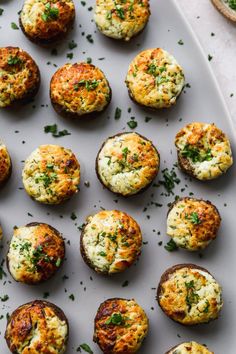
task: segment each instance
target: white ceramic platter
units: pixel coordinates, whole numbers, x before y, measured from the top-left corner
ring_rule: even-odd
[[[0,354],[9,352],[3,339],[6,323],[6,315],[22,304],[42,297],[45,292],[51,293],[47,300],[55,303],[65,311],[70,323],[70,335],[67,354],[73,354],[81,343],[87,342],[95,353],[100,353],[97,345],[92,342],[94,317],[100,303],[110,297],[134,298],[146,311],[150,320],[150,332],[140,351],[146,354],[162,354],[168,349],[182,341],[195,340],[206,344],[217,354],[235,354],[236,302],[235,298],[236,240],[235,236],[236,222],[235,214],[236,206],[235,181],[236,167],[231,168],[227,174],[216,181],[208,182],[191,181],[178,171],[181,183],[175,190],[175,194],[183,196],[193,192],[195,196],[211,200],[220,210],[223,220],[218,239],[204,252],[202,258],[197,254],[180,251],[169,253],[163,248],[168,240],[165,231],[165,220],[169,202],[173,201],[174,196],[165,197],[163,187],[152,187],[143,194],[127,199],[118,198],[108,191],[103,189],[95,174],[95,157],[102,142],[109,136],[129,129],[127,123],[133,115],[138,123],[136,131],[153,140],[161,155],[161,169],[171,168],[177,159],[173,142],[176,132],[184,125],[192,121],[214,122],[228,134],[235,153],[235,138],[231,122],[207,60],[207,54],[203,54],[190,28],[181,14],[176,0],[151,0],[152,15],[147,29],[130,43],[116,42],[97,33],[92,19],[93,13],[87,9],[95,3],[89,0],[85,6],[75,0],[77,13],[76,23],[68,38],[57,46],[58,56],[51,56],[51,49],[43,49],[29,42],[20,30],[12,30],[11,22],[19,23],[17,13],[21,8],[23,0],[1,0],[1,7],[5,9],[0,19],[0,46],[19,46],[30,53],[40,67],[42,78],[41,88],[35,102],[16,110],[0,110],[0,136],[8,146],[13,160],[13,173],[11,179],[0,193],[0,218],[4,232],[3,248],[0,254],[0,258],[4,259],[14,225],[22,225],[35,221],[43,221],[57,228],[71,242],[67,246],[67,259],[62,269],[51,281],[39,286],[32,287],[15,283],[3,265],[7,275],[0,282],[0,296],[9,295],[9,300],[0,304],[0,315],[4,316],[0,321]],[[97,275],[85,265],[80,255],[79,246],[80,233],[78,229],[87,215],[99,211],[102,207],[108,209],[118,208],[131,214],[140,223],[144,239],[143,252],[138,264],[123,274],[110,278]],[[184,262],[195,263],[207,268],[223,286],[225,303],[220,319],[208,325],[186,328],[171,321],[159,309],[155,299],[157,284],[162,273],[167,267]],[[73,61],[85,60],[89,56],[106,74],[113,90],[113,100],[107,112],[96,120],[85,122],[71,122],[59,117],[53,110],[50,104],[48,91],[50,78],[56,69],[53,63],[59,66],[67,62],[68,43],[72,38],[79,46],[73,50],[74,56]],[[172,53],[184,68],[187,82],[191,85],[172,109],[158,112],[150,112],[136,106],[129,99],[124,81],[129,62],[139,51],[151,47],[162,47]],[[21,172],[24,160],[39,144],[54,143],[73,149],[81,164],[82,178],[80,193],[62,206],[45,206],[32,201],[22,189]],[[56,123],[60,129],[67,129],[72,135],[56,139],[44,132],[44,126]],[[115,107],[122,108],[122,119],[114,120]],[[147,211],[142,211],[152,201],[160,203],[163,207],[148,206]],[[91,33],[95,43],[89,43],[85,37]],[[70,216],[73,211],[78,218],[73,221]],[[125,280],[129,281],[128,287],[121,287]],[[151,121],[145,123],[145,116],[152,117]],[[90,181],[89,189],[84,185],[84,181]],[[65,281],[61,280],[65,274],[70,278]],[[68,297],[74,293],[74,302]],[[185,45],[177,44],[181,38]],[[162,240],[163,246],[157,245]],[[128,113],[129,106],[133,110]]]

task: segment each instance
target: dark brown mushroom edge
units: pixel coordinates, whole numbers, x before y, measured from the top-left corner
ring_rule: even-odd
[[[48,1],[40,0],[25,0],[22,9],[20,13],[19,20],[20,26],[23,32],[28,39],[35,43],[40,45],[47,46],[51,44],[59,41],[63,39],[72,27],[75,19],[75,8],[73,0],[56,0],[52,2]]]
[[[137,133],[120,133],[108,138],[102,145],[98,153],[96,160],[96,169],[97,177],[103,185],[105,187],[115,194],[127,197],[137,194],[147,189],[151,185],[159,170],[160,162],[159,153],[151,141]]]
[[[35,285],[47,280],[53,276],[62,265],[65,255],[65,244],[61,234],[54,228],[47,224],[34,222],[22,227],[16,228],[15,227],[13,236],[11,240],[7,256],[7,263],[8,269],[13,278],[18,282]]]
[[[177,134],[175,138],[175,144],[177,149],[177,153],[179,166],[185,173],[200,180],[211,180],[217,178],[226,172],[233,165],[233,160],[230,142],[226,134],[213,124],[194,122],[182,128]]]
[[[167,217],[167,235],[170,236],[177,246],[190,251],[197,251],[205,248],[217,237],[217,233],[221,223],[221,218],[218,209],[209,201],[189,197],[185,197],[177,200],[171,205]]]
[[[221,309],[223,305],[221,286],[217,282],[213,276],[205,269],[193,264],[180,264],[170,268],[165,271],[160,280],[157,292],[157,300],[162,310],[170,319],[187,326],[210,322],[210,321],[218,318]]]
[[[28,352],[37,354],[48,353],[63,354],[66,350],[66,345],[68,340],[69,330],[69,326],[68,321],[63,311],[55,305],[49,302],[39,300],[35,300],[21,306],[14,311],[9,318],[5,334],[5,338],[10,351],[14,354],[22,354]]]
[[[94,118],[103,113],[110,103],[112,95],[112,92],[108,81],[103,72],[99,68],[94,66],[94,65],[83,62],[78,62],[80,63],[66,64],[58,69],[51,79],[50,88],[50,96],[53,107],[57,113],[66,118],[87,118]]]
[[[187,354],[191,353],[196,354],[214,354],[213,352],[209,351],[209,350],[206,346],[193,341],[189,342],[185,342],[178,345],[174,347],[164,354]]]
[[[17,47],[2,47],[0,50],[0,77],[4,77],[4,80],[0,80],[0,108],[11,107],[17,106],[19,104],[24,104],[30,102],[34,98],[37,93],[39,89],[40,83],[40,72],[38,66],[29,54],[21,49]]]
[[[128,268],[136,261],[141,252],[142,240],[142,236],[140,228],[136,221],[132,217],[125,213],[117,210],[102,210],[96,214],[88,217],[81,234],[81,254],[86,264],[98,273],[107,274],[111,275],[125,271]]]
[[[137,304],[135,300],[130,300],[119,298],[114,298],[107,300],[100,305],[95,318],[94,331],[94,340],[99,346],[103,353],[108,354],[124,353],[129,354],[137,352],[141,346],[143,341],[147,334],[149,325],[148,319],[143,309]]]

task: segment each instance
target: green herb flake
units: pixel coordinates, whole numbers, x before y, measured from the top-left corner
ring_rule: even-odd
[[[49,2],[45,4],[45,10],[41,16],[42,20],[45,22],[47,22],[52,21],[58,19],[59,15],[59,9],[56,7],[51,7],[51,2],[50,4]]]
[[[71,133],[70,133],[65,129],[61,131],[58,131],[58,129],[57,124],[52,124],[54,125],[48,125],[44,127],[44,132],[47,133],[51,133],[53,137],[57,138],[69,135],[71,135]]]
[[[173,239],[171,239],[164,247],[168,252],[172,252],[177,250],[178,248],[178,247]]]
[[[18,57],[16,56],[12,57],[14,56],[9,56],[8,59],[7,63],[9,64],[7,65],[20,65],[22,64],[22,60]]]
[[[228,0],[228,4],[231,9],[236,10],[236,0]]]
[[[78,347],[84,350],[84,351],[90,354],[93,354],[93,352],[88,344],[84,343],[82,344]]]
[[[3,14],[4,10],[5,9],[0,8],[0,16]]]
[[[11,28],[15,30],[19,30],[19,28],[16,23],[12,22],[11,23]]]
[[[208,161],[212,160],[213,158],[211,151],[211,149],[209,149],[205,152],[202,152],[197,148],[193,146],[191,146],[187,144],[181,152],[181,154],[183,157],[191,159],[193,163]]]
[[[122,313],[113,313],[109,319],[105,322],[106,325],[110,325],[110,324],[119,326],[124,324],[124,319],[122,315],[120,314]]]
[[[181,38],[178,42],[179,45],[184,45],[184,43],[182,39]]]
[[[1,302],[5,302],[9,300],[9,296],[7,295],[3,295],[5,296],[0,297]]]
[[[186,214],[185,218],[195,225],[197,225],[201,224],[202,221],[201,220],[199,217],[198,213],[197,212],[193,212],[189,215]]]
[[[71,51],[72,50],[77,47],[77,43],[74,42],[74,40],[73,40],[68,43],[68,47]]]
[[[116,119],[114,120],[117,120],[121,118],[122,110],[118,107],[116,107],[115,114],[114,118]]]
[[[128,125],[130,129],[135,129],[138,125],[138,123],[136,121],[132,120],[128,122],[127,121],[127,125]]]

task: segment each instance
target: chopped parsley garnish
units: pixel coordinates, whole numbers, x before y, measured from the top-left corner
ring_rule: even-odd
[[[181,38],[178,42],[179,45],[184,45],[184,43],[182,39]]]
[[[15,30],[19,30],[19,27],[15,24],[17,23],[12,22],[11,24],[11,28]]]
[[[111,325],[109,324],[116,325],[123,325],[124,323],[124,319],[122,315],[120,314],[122,313],[113,313],[109,319],[104,323],[107,325]]]
[[[98,86],[99,85],[99,81],[98,81],[94,79],[95,80],[82,80],[75,84],[74,85],[74,90],[77,91],[79,90],[79,87],[84,87],[89,91],[95,90]]]
[[[99,254],[100,256],[105,257],[106,257],[107,254],[103,251],[100,251]]]
[[[76,214],[73,212],[72,212],[70,217],[72,220],[76,220],[77,218]]]
[[[57,180],[57,174],[55,173],[50,173],[50,175],[46,173],[42,173],[37,177],[35,178],[35,182],[38,183],[42,182],[45,188],[48,188],[50,184],[51,184],[55,181]]]
[[[72,293],[69,297],[70,300],[74,301],[75,299],[74,293],[73,295]]]
[[[68,47],[71,51],[72,50],[77,47],[77,42],[76,44],[73,40],[68,43]]]
[[[124,10],[121,5],[115,3],[115,6],[116,12],[119,18],[123,20],[125,19],[125,14]]]
[[[91,34],[89,34],[86,36],[86,40],[87,39],[89,43],[93,44],[94,42],[94,41]]]
[[[129,285],[129,281],[127,280],[123,282],[122,287],[127,287]]]
[[[147,72],[150,74],[155,76],[156,74],[157,68],[155,64],[153,63],[151,63],[148,68]]]
[[[197,212],[193,212],[189,215],[187,214],[186,213],[185,218],[195,225],[197,225],[201,224],[202,221],[201,220],[199,217],[199,216]]]
[[[54,125],[48,125],[44,127],[44,132],[47,133],[51,133],[53,137],[57,138],[59,137],[68,136],[66,135],[71,135],[71,133],[70,133],[65,129],[61,131],[58,131],[58,129],[57,124],[52,124]]]
[[[7,295],[3,295],[5,296],[0,297],[0,300],[3,302],[7,302],[5,301],[9,300],[9,296]]]
[[[82,344],[78,347],[84,350],[84,351],[90,354],[93,354],[93,352],[88,344],[84,343]]]
[[[164,247],[168,252],[172,252],[178,249],[178,247],[173,239],[171,239]]]
[[[61,258],[58,258],[55,264],[56,264],[56,267],[60,267],[62,261]]]
[[[0,8],[0,16],[3,14],[4,10],[5,9]]]
[[[228,0],[228,4],[231,9],[236,10],[236,0]]]
[[[8,61],[7,60],[8,65],[18,65],[22,64],[22,60],[18,57],[16,56],[12,57],[14,56],[9,56]]]
[[[190,146],[191,145],[185,145],[184,149],[181,151],[181,155],[186,158],[190,158],[194,163],[208,161],[212,160],[213,157],[211,153],[211,149],[208,149],[205,154],[205,152],[201,152],[198,148]]]
[[[209,54],[208,57],[208,61],[211,61],[213,58],[214,57]]]
[[[175,184],[179,184],[180,183],[180,179],[177,177],[176,173],[172,167],[172,169],[170,172],[167,168],[162,171],[163,177],[164,179],[159,181],[159,184],[164,186],[164,187],[168,193],[168,195],[173,194],[173,189],[175,188]]]
[[[188,307],[188,311],[190,311],[192,307],[192,305],[197,303],[199,299],[199,295],[194,291],[195,289],[194,281],[192,280],[189,282],[185,282],[186,290],[187,288],[186,302]]]
[[[47,22],[52,21],[57,19],[59,15],[59,9],[56,7],[51,7],[51,5],[49,2],[45,4],[45,10],[44,12],[41,16],[42,20],[45,22]]]
[[[203,311],[204,313],[208,313],[209,312],[210,304],[208,300],[206,300],[206,305]]]
[[[114,119],[115,117],[115,120],[117,120],[121,118],[121,116],[122,110],[118,107],[116,107]]]
[[[128,122],[127,121],[127,125],[128,125],[130,129],[135,129],[137,127],[138,123],[136,121],[132,120]]]

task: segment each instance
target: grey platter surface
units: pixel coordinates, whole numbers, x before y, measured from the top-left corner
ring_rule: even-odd
[[[0,110],[0,136],[9,148],[13,163],[12,178],[0,192],[0,219],[4,234],[3,247],[0,251],[0,262],[5,258],[13,227],[36,221],[46,222],[59,230],[66,238],[67,259],[62,268],[54,278],[48,282],[33,287],[15,283],[8,273],[4,263],[3,268],[7,275],[0,280],[0,296],[9,295],[9,300],[0,304],[0,350],[4,354],[9,352],[3,338],[6,325],[6,315],[22,304],[35,299],[42,299],[45,292],[49,293],[47,300],[53,302],[64,310],[70,323],[70,335],[67,354],[73,354],[81,343],[88,343],[95,353],[100,353],[97,345],[92,342],[94,318],[99,304],[107,298],[115,297],[134,298],[145,310],[150,320],[149,334],[139,353],[161,354],[180,342],[194,340],[207,344],[213,352],[234,354],[236,343],[235,331],[236,325],[235,275],[236,263],[235,215],[236,205],[235,185],[236,167],[232,167],[226,175],[217,180],[203,183],[189,178],[175,169],[182,182],[174,189],[175,195],[184,196],[194,192],[194,196],[210,200],[219,208],[223,221],[218,237],[203,253],[189,253],[180,250],[171,254],[163,247],[169,240],[166,234],[166,216],[169,203],[174,200],[174,195],[166,196],[163,186],[150,188],[142,194],[128,199],[117,197],[102,187],[95,174],[95,160],[98,149],[107,137],[123,131],[131,131],[127,124],[133,116],[138,123],[137,131],[153,141],[161,156],[161,169],[171,169],[176,161],[176,154],[173,141],[176,133],[181,127],[192,121],[213,122],[228,134],[235,153],[235,138],[231,122],[205,54],[201,50],[194,36],[174,0],[151,0],[151,16],[149,24],[143,33],[129,43],[116,42],[98,33],[92,20],[93,12],[88,10],[94,3],[88,0],[83,7],[80,1],[75,0],[77,13],[74,28],[67,38],[57,45],[58,55],[51,55],[51,49],[43,49],[27,40],[21,30],[12,30],[11,22],[18,23],[18,13],[24,1],[9,0],[0,2],[4,12],[0,19],[0,46],[19,46],[31,54],[39,66],[42,78],[41,89],[34,102],[18,109]],[[84,222],[87,215],[97,212],[102,208],[126,211],[136,219],[141,227],[144,239],[143,252],[137,264],[124,273],[110,278],[96,274],[85,265],[81,257],[79,248],[80,232],[78,227]],[[157,285],[161,275],[169,266],[186,262],[195,263],[208,269],[223,286],[224,308],[218,321],[202,326],[186,328],[171,321],[159,309],[155,299]],[[113,98],[109,109],[101,116],[94,120],[79,122],[63,119],[53,111],[49,98],[49,81],[56,69],[65,63],[85,60],[89,58],[105,72],[113,91]],[[129,100],[124,81],[129,63],[139,51],[153,47],[163,47],[175,56],[184,69],[187,83],[192,87],[187,87],[174,108],[153,113],[137,106]],[[60,207],[41,205],[31,200],[22,189],[21,173],[24,159],[38,146],[46,143],[58,144],[72,149],[80,161],[82,178],[79,194]],[[66,129],[72,134],[58,139],[44,133],[44,126],[56,123],[60,130]],[[123,110],[120,120],[114,119],[116,106]],[[79,45],[72,51],[68,49],[68,44],[72,39]],[[91,33],[94,43],[90,43],[85,37]],[[73,52],[73,60],[67,58],[67,52]],[[76,213],[77,219],[71,220],[71,213]],[[145,117],[152,117],[149,123],[145,122]],[[89,188],[84,185],[85,180],[90,182]],[[128,287],[121,286],[128,279]],[[155,182],[162,178],[161,171]],[[74,301],[69,297],[74,294]],[[178,44],[181,39],[184,45]],[[65,275],[69,278],[63,281]]]

